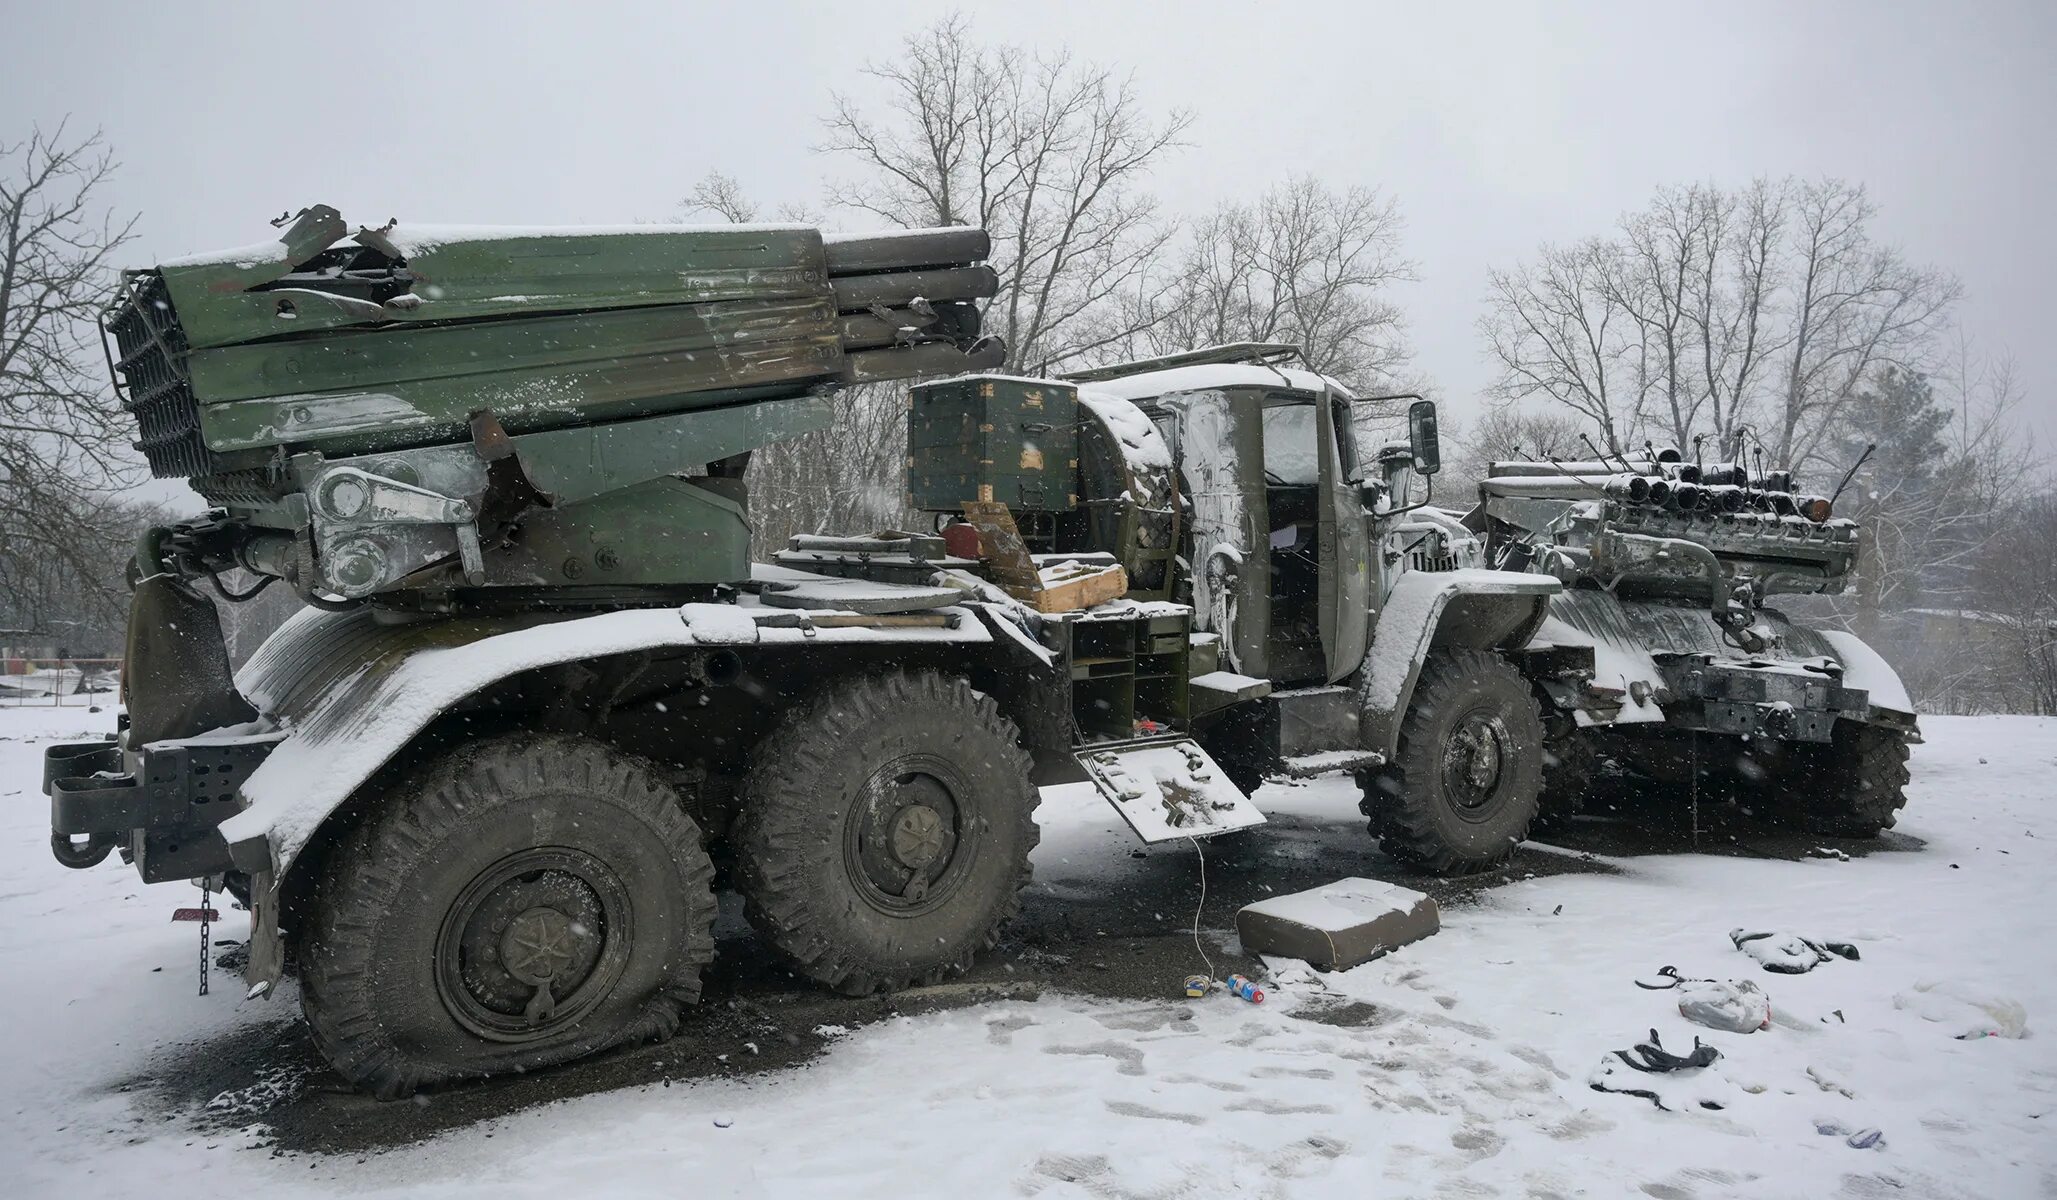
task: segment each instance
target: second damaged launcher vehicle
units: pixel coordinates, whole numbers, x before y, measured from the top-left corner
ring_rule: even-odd
[[[1838,594],[1859,562],[1861,529],[1832,515],[1831,499],[1797,492],[1791,471],[1686,462],[1676,450],[1651,450],[1640,456],[1595,461],[1492,462],[1468,524],[1482,536],[1489,562],[1546,575],[1566,584],[1522,658],[1545,696],[1552,765],[1542,804],[1545,818],[1566,817],[1651,785],[1824,833],[1869,837],[1893,825],[1905,798],[1909,744],[1920,741],[1913,707],[1896,673],[1856,635],[1792,622],[1772,605],[1779,595]]]

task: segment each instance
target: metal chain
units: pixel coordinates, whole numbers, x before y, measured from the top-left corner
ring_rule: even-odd
[[[201,897],[200,912],[200,935],[199,996],[209,995],[210,969],[210,893],[209,880],[204,877],[200,880]]]

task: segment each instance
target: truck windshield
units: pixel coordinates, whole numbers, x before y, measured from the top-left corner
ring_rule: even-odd
[[[1312,401],[1278,400],[1269,403],[1262,411],[1264,466],[1267,483],[1275,486],[1314,486],[1318,483],[1317,414]],[[1344,479],[1354,478],[1354,459],[1349,432],[1350,406],[1338,401],[1337,418],[1342,440],[1340,451]]]

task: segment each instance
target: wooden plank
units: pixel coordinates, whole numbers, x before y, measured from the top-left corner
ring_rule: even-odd
[[[1039,611],[1051,613],[1079,611],[1119,598],[1127,592],[1127,573],[1118,565],[1098,567],[1081,564],[1066,564],[1046,569],[1040,573],[1040,589],[1030,600]]]

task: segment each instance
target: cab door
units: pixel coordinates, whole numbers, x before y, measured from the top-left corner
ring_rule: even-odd
[[[1259,678],[1270,678],[1271,566],[1260,391],[1229,387],[1166,396],[1160,404],[1171,415],[1172,451],[1190,506],[1185,536],[1197,628],[1220,635],[1224,659],[1235,672]]]
[[[1329,683],[1338,682],[1357,670],[1367,650],[1371,593],[1370,539],[1359,486],[1343,456],[1343,439],[1338,427],[1347,419],[1347,402],[1326,392],[1319,401],[1316,425],[1318,474],[1319,629]]]

